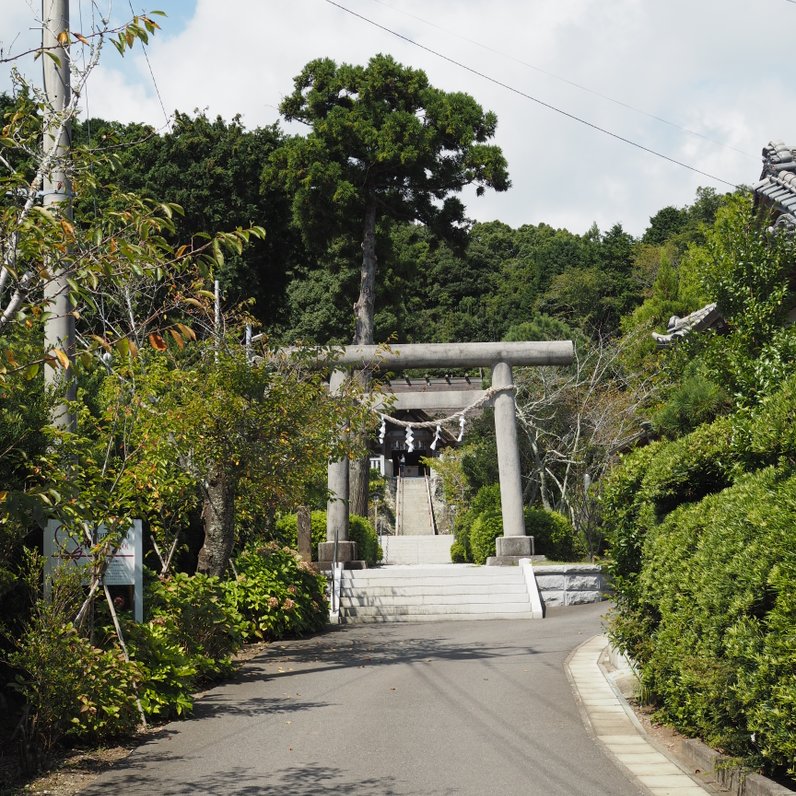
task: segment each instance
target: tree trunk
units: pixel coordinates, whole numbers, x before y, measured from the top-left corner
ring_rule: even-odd
[[[375,285],[377,266],[375,230],[377,211],[375,204],[372,200],[366,208],[363,235],[363,256],[362,260],[359,297],[354,307],[356,323],[354,341],[355,345],[369,345],[374,343],[374,325]]]
[[[359,296],[354,308],[356,321],[354,345],[372,345],[374,341],[375,290],[377,266],[375,230],[377,213],[375,202],[371,201],[366,209],[363,233],[363,252]],[[362,458],[351,462],[349,478],[349,507],[350,513],[368,517],[369,467],[369,459],[367,455]],[[352,432],[359,437],[354,441],[367,445],[367,430],[359,429]],[[369,379],[363,371],[357,374],[362,391],[367,390]]]
[[[234,486],[229,475],[221,465],[215,465],[205,483],[202,517],[204,532],[204,542],[198,556],[197,571],[208,575],[223,576],[229,563],[234,543]]]

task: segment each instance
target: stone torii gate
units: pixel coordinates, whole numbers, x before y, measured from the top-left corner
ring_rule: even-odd
[[[527,557],[531,555],[531,540],[525,532],[512,366],[569,365],[573,360],[574,353],[572,341],[552,341],[548,342],[486,342],[442,344],[400,344],[385,348],[373,345],[346,346],[341,356],[335,359],[329,389],[338,390],[347,377],[346,369],[359,369],[393,371],[428,368],[432,369],[490,367],[492,374],[492,390],[496,393],[491,402],[494,408],[503,528],[503,536],[497,539],[497,557]],[[348,491],[349,481],[348,461],[344,459],[328,464],[327,542],[319,544],[319,562],[322,567],[335,561],[345,563],[356,559],[355,543],[348,539],[349,515]],[[438,408],[425,403],[424,408]]]

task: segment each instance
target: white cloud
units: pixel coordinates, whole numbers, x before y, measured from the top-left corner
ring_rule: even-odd
[[[339,0],[346,7],[515,88],[638,143],[734,183],[751,183],[760,175],[759,152],[771,137],[796,142],[796,91],[790,76],[791,31],[796,23],[796,6],[780,0],[723,0],[650,2],[646,0],[495,0],[489,4],[470,0]],[[197,0],[192,14],[190,0],[161,0],[156,4],[171,15],[147,51],[167,111],[201,109],[230,118],[239,112],[249,127],[277,121],[277,106],[306,62],[320,56],[361,64],[376,52],[390,52],[401,62],[426,70],[433,84],[448,90],[466,90],[499,115],[497,142],[508,158],[514,188],[504,195],[466,198],[471,218],[498,218],[513,225],[544,222],[582,232],[595,220],[602,230],[619,221],[632,233],[641,235],[650,216],[666,205],[691,203],[698,185],[722,185],[625,144],[485,80],[319,0]],[[90,86],[91,114],[162,125],[164,117],[141,53],[120,60],[110,51]],[[7,42],[12,31],[28,27],[34,11],[22,3],[3,19],[0,40]],[[553,73],[591,90],[585,91],[545,73]],[[697,131],[712,141],[690,135],[675,125]],[[608,95],[650,116],[596,95]],[[676,125],[663,124],[649,116],[663,117]]]

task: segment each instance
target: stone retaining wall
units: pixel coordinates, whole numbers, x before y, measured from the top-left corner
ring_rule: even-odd
[[[609,597],[611,590],[606,576],[599,565],[581,564],[568,564],[554,565],[534,564],[533,569],[542,600],[546,606],[574,605],[599,602]]]

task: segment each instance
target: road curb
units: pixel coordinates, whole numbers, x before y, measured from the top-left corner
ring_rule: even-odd
[[[672,752],[676,762],[687,771],[694,775],[706,776],[724,791],[732,796],[793,796],[794,791],[760,774],[747,771],[740,767],[731,763],[731,759],[713,749],[699,739],[679,737],[674,740]],[[635,671],[631,663],[606,640],[606,645],[599,658],[601,670],[608,681],[615,680],[622,677],[636,677]],[[621,688],[614,687],[618,698],[632,711]],[[606,657],[615,672],[610,675],[606,670],[604,663]]]
[[[696,774],[690,773],[649,738],[641,727],[636,716],[598,662],[609,645],[607,636],[597,635],[582,644],[570,655],[565,664],[591,731],[607,752],[629,776],[651,796],[702,796],[716,791],[708,789],[710,784],[703,781]]]

